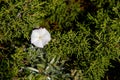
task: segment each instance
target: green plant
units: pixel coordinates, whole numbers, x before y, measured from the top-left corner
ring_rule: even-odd
[[[120,55],[120,2],[117,0],[116,1],[110,0],[104,1],[98,0],[74,0],[70,1],[62,0],[51,0],[47,1],[39,0],[15,0],[17,1],[11,0],[1,0],[0,3],[0,77],[1,80],[8,80],[15,79],[22,80],[20,79],[31,80],[39,80],[43,79],[44,80],[50,78],[53,80],[71,80],[69,79],[78,80],[101,80],[109,75],[106,76],[106,72],[111,72],[111,66],[116,66],[112,64],[111,60],[117,61],[119,65]],[[31,32],[34,28],[38,28],[40,27],[44,27],[51,33],[52,39],[49,44],[44,47],[44,49],[37,48],[30,43],[30,38]],[[88,4],[88,6],[85,5]],[[117,78],[111,78],[116,79]]]

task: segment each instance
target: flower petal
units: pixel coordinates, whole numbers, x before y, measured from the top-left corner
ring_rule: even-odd
[[[42,41],[44,45],[48,44],[48,43],[51,39],[50,35],[48,33],[47,35],[44,35],[43,39],[42,37]]]
[[[38,40],[40,35],[39,34],[39,30],[33,30],[31,36],[31,43],[32,43]]]
[[[44,28],[39,28],[38,31],[39,35],[43,36],[46,32],[47,30]]]
[[[32,43],[37,47],[43,48],[45,46],[41,43],[43,42],[39,40],[36,41]]]

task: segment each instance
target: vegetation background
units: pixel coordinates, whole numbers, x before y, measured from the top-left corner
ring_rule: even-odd
[[[120,23],[120,0],[0,0],[0,80],[120,80]],[[38,28],[40,27],[44,27],[51,33],[52,39],[49,44],[44,47],[44,49],[37,48],[30,43],[30,37],[31,33],[34,28]]]

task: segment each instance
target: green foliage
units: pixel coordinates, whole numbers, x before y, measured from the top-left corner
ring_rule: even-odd
[[[0,3],[0,79],[3,80],[49,80],[49,78],[53,80],[100,80],[106,78],[106,72],[111,72],[111,66],[116,66],[112,64],[111,60],[117,61],[119,66],[120,58],[119,60],[120,54],[120,2],[117,0],[116,1],[110,0],[103,1],[99,0],[93,0],[89,1],[83,0],[73,0],[69,1],[63,0],[50,0],[46,1],[40,0],[1,0]],[[52,38],[48,45],[46,45],[43,50],[31,45],[30,40],[31,31],[35,28],[39,28],[40,27],[45,27],[50,31]],[[111,79],[115,79],[120,77],[116,75],[116,76]],[[109,76],[108,74],[108,79],[105,80],[109,80]]]

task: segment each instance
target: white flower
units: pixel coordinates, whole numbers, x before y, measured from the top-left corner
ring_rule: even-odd
[[[31,38],[31,43],[35,45],[37,47],[43,48],[47,43],[48,45],[48,43],[51,39],[50,33],[44,28],[38,28],[40,29],[36,29],[32,31]]]

